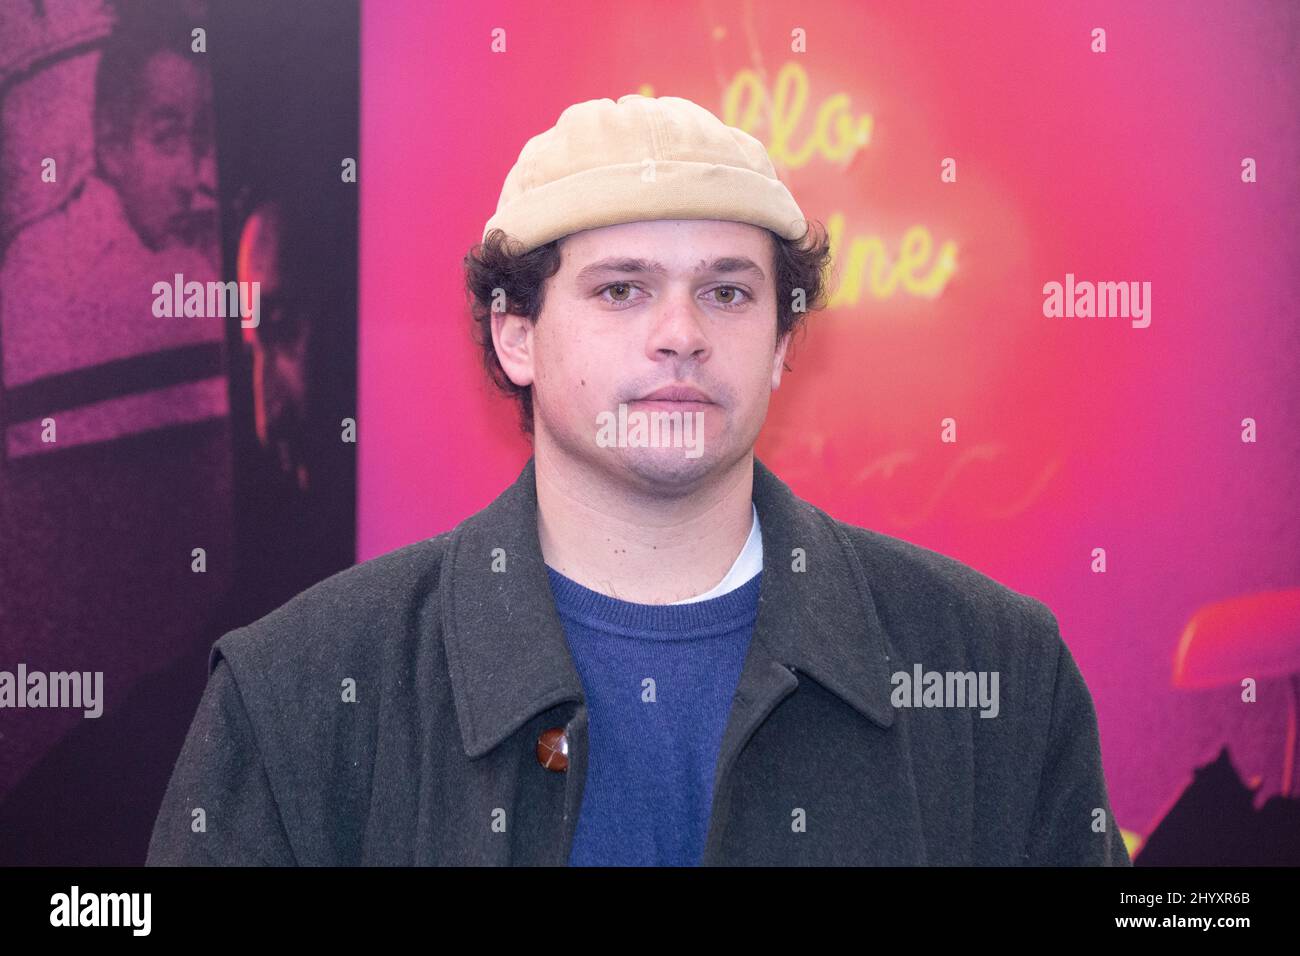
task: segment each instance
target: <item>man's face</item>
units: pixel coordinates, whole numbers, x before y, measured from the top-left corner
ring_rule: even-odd
[[[779,385],[786,344],[776,340],[777,315],[771,239],[768,231],[748,224],[711,220],[661,220],[630,223],[583,231],[567,238],[561,245],[561,268],[547,283],[542,314],[535,326],[518,316],[494,316],[494,338],[504,369],[518,385],[532,384],[536,442],[549,442],[570,456],[661,494],[675,489],[686,494],[699,478],[736,462],[751,450],[765,418],[771,393]],[[603,447],[598,439],[600,413],[616,415],[622,402],[629,412],[680,412],[703,424],[698,457],[683,447]],[[706,404],[645,402],[645,395],[673,384],[694,387],[709,397]]]
[[[278,211],[262,206],[249,217],[242,232],[237,257],[237,279],[241,282],[259,282],[260,320],[258,327],[243,327],[243,335],[252,352],[254,425],[260,445],[275,452],[281,469],[294,476],[300,488],[306,491],[310,477],[306,460],[306,424],[308,393],[307,360],[312,324],[311,312],[297,290],[286,285],[281,267],[283,224]]]
[[[206,70],[174,52],[158,52],[146,64],[140,77],[141,95],[128,130],[118,131],[100,148],[101,162],[117,191],[132,226],[146,245],[156,250],[173,240],[202,248],[215,244],[215,165],[212,142],[210,81]]]

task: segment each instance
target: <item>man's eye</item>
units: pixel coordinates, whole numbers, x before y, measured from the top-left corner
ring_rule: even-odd
[[[726,306],[736,305],[748,301],[749,295],[745,290],[732,286],[719,286],[709,291],[712,293],[723,293],[724,297],[718,299],[719,304]],[[739,300],[737,296],[745,297]]]
[[[632,292],[636,287],[630,283],[614,283],[603,287],[599,290],[599,294],[603,295],[607,292],[611,292],[612,298],[608,301],[623,303],[631,301]]]

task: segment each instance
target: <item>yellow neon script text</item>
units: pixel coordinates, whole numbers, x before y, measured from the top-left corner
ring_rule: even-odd
[[[858,150],[870,144],[874,121],[870,113],[853,117],[848,93],[837,93],[825,99],[817,110],[813,132],[800,148],[791,143],[809,100],[809,81],[804,67],[789,61],[778,72],[767,124],[762,114],[769,101],[760,78],[754,70],[739,70],[724,93],[722,121],[757,136],[755,130],[764,125],[769,135],[765,146],[776,164],[793,169],[807,166],[816,155],[844,168]],[[844,266],[839,269],[840,283],[828,300],[828,307],[857,304],[865,290],[876,299],[891,298],[900,288],[909,294],[930,299],[940,294],[956,270],[958,245],[950,239],[940,243],[936,253],[933,235],[927,227],[918,223],[907,229],[898,245],[897,257],[890,258],[889,246],[879,234],[856,235],[849,241]],[[845,214],[837,209],[826,220],[833,261],[840,264]]]

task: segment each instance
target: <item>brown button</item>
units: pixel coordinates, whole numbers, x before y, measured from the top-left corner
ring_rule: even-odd
[[[558,772],[566,771],[568,766],[568,742],[563,728],[555,727],[544,731],[540,736],[537,743],[537,757],[540,764],[546,769]]]

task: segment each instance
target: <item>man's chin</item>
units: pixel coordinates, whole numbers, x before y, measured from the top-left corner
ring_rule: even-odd
[[[624,470],[639,479],[643,486],[666,490],[677,489],[685,492],[690,490],[716,467],[717,459],[715,455],[692,448],[663,447],[659,448],[622,448],[616,450]]]

